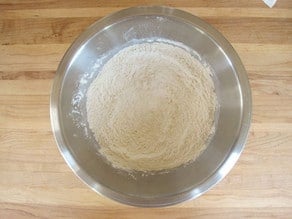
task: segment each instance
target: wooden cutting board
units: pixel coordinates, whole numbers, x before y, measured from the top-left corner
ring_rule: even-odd
[[[49,0],[0,0],[0,218],[56,218],[60,217],[79,218],[190,218],[198,217],[207,218],[267,217],[292,218],[292,0],[279,0],[273,9],[268,8],[261,0],[216,1],[204,0],[155,1],[129,0],[90,0],[86,1],[74,0],[69,1]],[[227,177],[215,187],[198,199],[167,208],[145,209],[125,206],[98,195],[87,187],[76,177],[65,163],[58,150],[51,131],[49,115],[49,100],[50,90],[57,66],[69,45],[87,26],[104,16],[127,6],[157,4],[178,7],[199,16],[219,30],[232,44],[240,56],[247,70],[252,90],[253,100],[253,120],[247,145],[239,161]]]

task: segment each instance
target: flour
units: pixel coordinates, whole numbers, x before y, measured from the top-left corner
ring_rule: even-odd
[[[124,48],[111,58],[103,67],[88,89],[86,107],[89,126],[100,146],[99,152],[116,168],[127,170],[150,171],[164,170],[180,166],[197,158],[205,148],[208,138],[214,131],[214,120],[216,104],[216,96],[210,70],[204,66],[188,52],[179,47],[159,42],[137,44]]]

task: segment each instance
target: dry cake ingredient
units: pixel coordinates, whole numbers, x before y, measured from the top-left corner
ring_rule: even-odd
[[[160,42],[137,44],[124,48],[115,55],[106,63],[90,86],[87,95],[87,116],[90,128],[100,146],[99,152],[106,157],[114,167],[127,170],[150,171],[170,169],[179,166],[195,159],[206,147],[206,141],[214,129],[214,120],[216,104],[216,96],[210,70],[204,66],[188,52],[180,47]]]

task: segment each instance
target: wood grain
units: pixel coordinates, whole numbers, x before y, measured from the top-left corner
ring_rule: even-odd
[[[127,0],[116,1],[112,0],[63,1],[55,0],[0,0],[0,218],[154,218],[262,218],[291,218],[292,212],[292,52],[292,0],[279,0],[273,9],[267,8],[261,0],[239,0],[235,1],[195,0],[165,1]],[[61,58],[74,39],[88,26],[102,17],[126,7],[145,4],[165,5],[178,7],[200,17],[218,29],[231,43],[241,58],[246,68],[252,89],[253,103],[253,117],[249,137],[244,151],[238,162],[227,177],[215,187],[198,199],[167,208],[144,209],[125,206],[98,195],[85,186],[66,165],[58,150],[51,131],[49,115],[49,98],[52,81]]]
[[[100,17],[81,17],[77,18],[73,17],[69,18],[45,18],[33,19],[29,18],[17,19],[3,19],[0,21],[0,25],[6,34],[0,35],[0,41],[2,45],[21,44],[39,44],[43,43],[47,44],[54,43],[70,43],[88,26],[100,18]],[[279,42],[292,44],[292,26],[291,28],[292,18],[281,18],[277,19],[273,18],[247,18],[243,17],[239,18],[235,17],[231,19],[223,17],[209,17],[203,19],[210,23],[224,34],[226,38],[232,42],[243,43],[279,43]],[[238,34],[237,26],[241,26],[241,33]]]
[[[0,18],[5,19],[35,18],[55,18],[88,17],[102,17],[107,15],[111,13],[122,9],[126,7],[107,7],[105,8],[97,7],[95,8],[59,8],[47,9],[49,8],[41,9],[19,9],[11,10],[7,9],[2,11]],[[187,11],[201,17],[223,17],[227,18],[240,17],[250,17],[257,18],[255,17],[270,18],[292,18],[292,9],[284,8],[278,8],[272,11],[268,8],[243,8],[238,6],[236,7],[221,8],[207,7],[176,7],[179,9]]]
[[[103,8],[112,7],[129,7],[139,5],[163,5],[177,7],[213,7],[220,8],[225,7],[264,8],[268,7],[259,0],[242,0],[230,1],[222,0],[218,1],[210,0],[181,0],[177,3],[170,0],[125,0],[118,2],[114,0],[101,0],[97,1],[93,0],[82,1],[76,0],[72,0],[69,2],[65,0],[42,0],[41,2],[37,0],[25,0],[27,1],[19,0],[13,0],[15,1],[7,0],[1,0],[0,6],[4,9],[16,9],[55,8],[73,8],[96,7],[105,7]],[[292,8],[292,4],[290,0],[282,0],[276,3],[276,8]]]

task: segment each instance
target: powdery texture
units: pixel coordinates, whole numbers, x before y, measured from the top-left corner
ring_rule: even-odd
[[[107,62],[89,88],[87,95],[87,113],[89,125],[95,136],[100,146],[99,152],[106,157],[114,167],[127,170],[150,171],[164,170],[176,167],[195,159],[206,147],[206,141],[214,129],[214,119],[216,103],[216,96],[210,70],[204,67],[201,63],[182,48],[164,43],[162,42],[137,44],[124,48]]]

